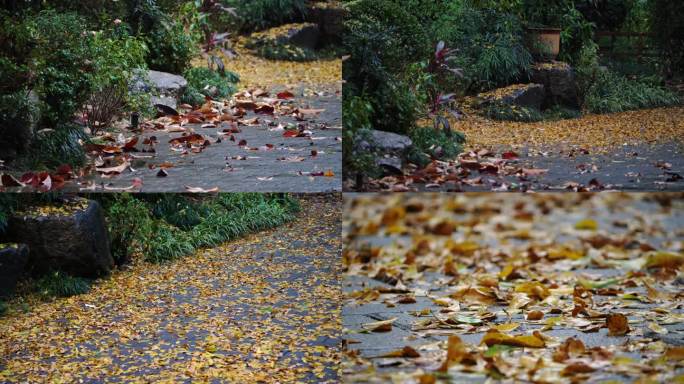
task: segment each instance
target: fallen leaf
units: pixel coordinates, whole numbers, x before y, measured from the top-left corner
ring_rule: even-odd
[[[399,318],[392,318],[387,320],[368,323],[361,325],[366,330],[372,332],[390,332],[392,329],[392,324]]]
[[[609,314],[606,318],[606,326],[609,330],[608,335],[611,336],[622,336],[631,331],[630,330],[627,317],[625,315],[618,313],[613,314]]]

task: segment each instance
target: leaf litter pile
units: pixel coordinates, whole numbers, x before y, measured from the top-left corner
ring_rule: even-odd
[[[408,383],[465,382],[493,381],[543,383],[599,382],[604,383],[638,382],[643,383],[683,382],[684,370],[684,194],[630,194],[608,193],[573,195],[542,194],[520,195],[496,194],[464,194],[456,196],[425,194],[355,196],[345,200],[343,227],[346,302],[343,311],[345,356],[342,371],[346,382]]]
[[[302,209],[321,212],[316,218],[301,216],[292,223],[273,230],[257,234],[162,265],[134,263],[129,270],[115,272],[110,278],[98,282],[89,293],[47,303],[28,300],[24,312],[17,310],[0,319],[0,382],[43,382],[62,383],[85,382],[206,382],[253,383],[336,382],[339,360],[340,312],[339,260],[340,256],[340,195],[309,197],[302,201]]]
[[[252,55],[239,40],[232,55],[226,58],[227,68],[240,74],[242,90],[226,100],[208,100],[201,106],[180,105],[178,110],[159,105],[157,118],[142,123],[137,132],[122,127],[92,138],[93,144],[83,144],[92,164],[76,171],[66,164],[50,171],[0,173],[0,190],[58,190],[66,187],[83,191],[141,191],[146,184],[155,183],[154,191],[183,191],[196,192],[230,190],[216,186],[228,179],[238,182],[265,183],[284,173],[300,179],[304,177],[314,185],[322,180],[338,178],[341,171],[338,166],[341,149],[341,125],[339,111],[320,108],[316,104],[340,101],[341,58],[303,63],[265,60]],[[196,66],[206,66],[204,60],[197,59]],[[197,156],[205,151],[214,153],[205,157]],[[320,190],[340,189],[313,186]],[[124,177],[126,185],[115,181]],[[273,185],[265,187],[269,191],[275,191]],[[203,167],[194,165],[209,162]],[[258,143],[251,142],[258,137]]]

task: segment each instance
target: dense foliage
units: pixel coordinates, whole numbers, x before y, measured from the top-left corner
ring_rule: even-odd
[[[306,12],[307,0],[223,0],[224,6],[236,8],[237,17],[230,17],[230,15],[223,15],[224,19],[228,19],[235,26],[233,27],[242,32],[254,31],[291,22],[302,20]]]

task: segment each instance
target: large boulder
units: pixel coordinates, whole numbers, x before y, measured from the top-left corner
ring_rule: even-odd
[[[18,243],[28,244],[29,250],[29,270],[35,274],[42,274],[54,270],[59,270],[75,276],[94,278],[109,273],[114,265],[109,246],[109,240],[102,208],[98,202],[79,198],[56,207],[35,207],[23,212],[19,212],[10,218],[8,225],[7,238]]]
[[[295,23],[278,26],[261,32],[254,33],[251,38],[248,47],[271,46],[285,46],[290,45],[306,49],[314,50],[318,47],[320,39],[320,33],[319,26],[314,23]]]
[[[318,24],[320,30],[323,36],[326,41],[341,41],[343,36],[344,28],[344,22],[348,12],[342,3],[338,1],[329,1],[325,2],[315,2],[310,5],[307,15],[308,21]]]
[[[545,87],[541,84],[514,84],[503,88],[499,88],[479,95],[478,96],[482,101],[483,105],[500,104],[516,105],[529,108],[541,109],[544,102],[545,94]]]
[[[182,76],[169,73],[151,70],[147,71],[140,70],[136,70],[133,74],[129,87],[129,91],[134,94],[145,93],[151,94],[151,105],[160,104],[176,109],[178,101],[188,84],[186,79]]]
[[[385,174],[391,174],[398,173],[406,165],[408,153],[413,144],[411,139],[407,136],[389,132],[373,130],[369,138],[371,144],[363,141],[359,144],[364,145],[369,147],[378,155],[376,159],[376,165],[382,169]]]
[[[536,63],[533,67],[531,73],[531,81],[535,83],[543,84],[546,94],[545,99],[544,108],[558,104],[573,108],[580,108],[580,103],[575,73],[572,67],[567,63],[556,61],[542,63]]]
[[[23,244],[0,244],[0,298],[8,296],[12,294],[19,280],[24,274],[29,257],[29,250],[27,246]]]

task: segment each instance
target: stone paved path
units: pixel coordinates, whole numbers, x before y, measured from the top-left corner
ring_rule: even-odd
[[[340,237],[340,195],[302,197],[302,214],[294,221],[276,229],[257,234],[162,265],[140,263],[97,283],[90,293],[27,308],[27,313],[13,313],[0,319],[0,383],[42,382],[64,383],[139,382],[285,383],[296,382],[337,383],[338,351],[340,332],[340,287],[339,283]]]
[[[557,316],[577,322],[567,313],[549,314],[550,307],[564,308],[568,296],[559,296],[521,311],[499,304],[484,306],[460,301],[460,311],[452,312],[436,299],[447,297],[464,284],[475,286],[487,276],[496,279],[499,269],[495,267],[515,258],[506,255],[544,244],[572,244],[593,234],[612,239],[625,239],[649,245],[657,249],[681,252],[684,239],[684,201],[680,195],[628,195],[616,194],[579,197],[572,195],[523,196],[510,194],[469,194],[449,197],[431,194],[392,196],[350,194],[345,196],[344,234],[347,270],[342,289],[349,296],[342,311],[345,339],[349,355],[345,360],[343,371],[347,382],[375,382],[416,383],[422,373],[435,372],[444,360],[445,343],[449,335],[458,335],[471,351],[487,351],[480,343],[489,326],[516,322],[520,327],[509,333],[524,334],[541,329],[549,317]],[[644,300],[622,300],[594,293],[594,308],[605,313],[617,303],[619,310],[628,314],[632,331],[625,336],[608,336],[608,328],[586,333],[564,320],[543,331],[550,350],[569,337],[579,338],[587,349],[601,347],[628,361],[652,364],[648,348],[684,346],[684,310],[680,301],[651,300],[642,283],[632,288],[614,287],[641,296]],[[543,359],[540,372],[547,370],[542,381],[567,383],[572,379],[591,382],[633,382],[638,375],[614,362],[592,374],[576,377],[562,377],[558,366],[546,359],[543,351],[530,348],[518,348],[490,362],[489,369],[506,368],[501,377],[529,383],[528,370],[520,366],[525,359]],[[623,279],[630,273],[628,267],[598,268],[586,258],[573,262],[564,258],[550,264],[542,259],[537,268],[533,265],[519,270],[561,290],[579,278],[604,281],[614,278]],[[455,231],[449,237],[454,245],[471,241],[481,244],[482,250],[468,256],[453,255],[459,269],[457,276],[445,276],[442,265],[447,250],[437,245],[426,253],[417,251],[420,239],[431,239],[426,228],[444,219],[457,223]],[[476,366],[458,365],[447,373],[435,375],[451,383],[482,383],[488,380],[480,359]],[[488,313],[496,314],[494,319],[475,325],[463,324],[420,330],[420,322],[455,313],[475,317]],[[379,221],[391,222],[385,211],[424,204],[426,209],[384,226]],[[681,294],[681,277],[672,282],[671,277],[656,277],[657,291]],[[677,318],[663,323],[664,333],[655,333],[649,324],[663,308]],[[396,318],[390,332],[364,332],[364,324]],[[599,232],[582,233],[572,229],[574,223],[588,218],[597,220]],[[381,357],[410,345],[422,355],[418,358]],[[663,376],[653,372],[651,379],[658,381],[684,372],[684,367],[673,363]],[[499,295],[508,297],[508,289],[522,281],[533,281],[531,276],[510,283],[498,282]],[[414,270],[403,264],[404,256],[410,249],[419,252]],[[545,312],[544,321],[526,321],[526,313],[534,308]],[[379,249],[379,256],[369,256],[360,249]],[[413,295],[415,302],[397,303],[398,298]],[[615,248],[617,259],[628,257]],[[592,258],[601,252],[590,248]],[[361,293],[373,299],[359,299]],[[531,220],[523,212],[533,212]],[[490,371],[489,380],[498,377]],[[368,263],[358,263],[368,256]],[[416,234],[414,239],[406,233]],[[350,261],[355,254],[356,263]]]
[[[271,131],[266,121],[273,121],[277,124],[297,123],[294,118],[250,114],[244,118],[259,117],[261,125],[241,127],[242,132],[234,135],[236,140],[232,142],[223,137],[221,143],[212,144],[198,154],[183,155],[170,149],[168,142],[171,138],[181,137],[180,133],[169,133],[146,131],[144,137],[156,136],[158,141],[153,159],[138,159],[132,163],[133,173],[129,169],[120,175],[110,178],[97,176],[91,179],[97,184],[117,188],[131,186],[135,177],[143,180],[142,192],[183,192],[187,186],[209,189],[218,187],[221,192],[325,192],[341,190],[342,152],[341,94],[332,86],[322,87],[323,95],[302,97],[303,87],[293,92],[297,97],[291,101],[295,106],[326,110],[304,122],[312,133],[312,138],[285,138],[282,131]],[[209,138],[213,143],[218,137],[216,128],[200,128],[200,124],[188,124],[197,132]],[[158,169],[149,169],[150,164],[172,163],[174,168],[168,168],[168,177],[157,177]],[[238,146],[241,140],[245,139],[249,148],[262,148],[268,144],[273,145],[275,149],[254,151]],[[309,176],[309,172],[321,174],[331,170],[333,176]],[[282,158],[302,157],[304,161],[290,162]],[[275,87],[270,92],[274,94],[284,89]],[[312,150],[317,152],[317,156],[311,156]]]

